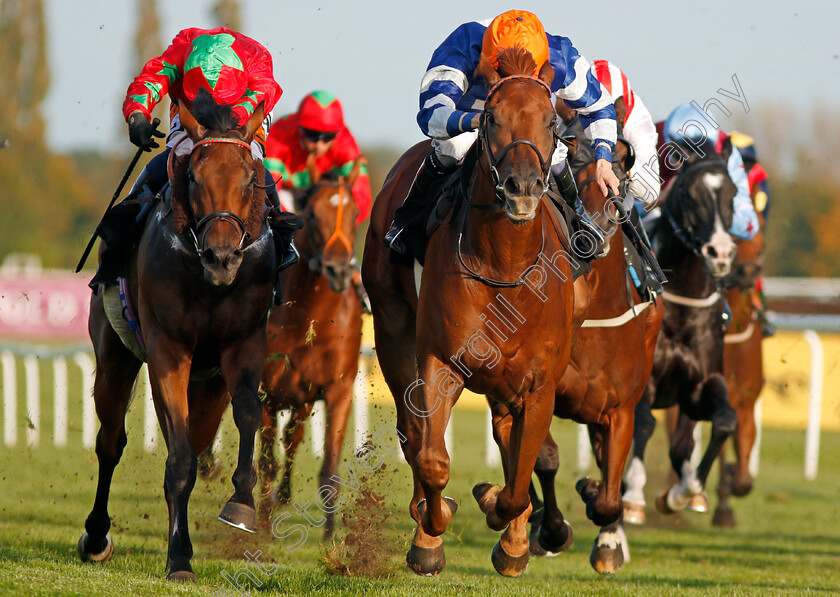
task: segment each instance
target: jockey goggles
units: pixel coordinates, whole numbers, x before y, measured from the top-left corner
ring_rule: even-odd
[[[302,127],[300,127],[300,132],[305,139],[312,142],[331,142],[337,136],[338,132],[319,131]]]

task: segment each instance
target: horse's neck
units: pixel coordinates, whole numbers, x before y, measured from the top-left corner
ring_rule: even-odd
[[[662,243],[657,254],[660,264],[668,279],[667,291],[682,296],[694,298],[706,298],[717,288],[715,280],[706,272],[703,260],[684,245],[667,225],[656,233],[661,235]]]
[[[750,292],[737,287],[727,292],[726,297],[732,313],[732,323],[736,330],[744,329],[752,319],[754,310]]]
[[[519,275],[534,263],[542,247],[543,239],[543,210],[539,207],[536,217],[527,222],[514,223],[501,211],[489,211],[473,208],[468,203],[464,206],[466,222],[464,224],[464,247],[469,247],[470,253],[499,274],[503,272]],[[490,204],[497,202],[492,185],[484,179],[480,179],[477,183],[472,201]]]
[[[609,241],[610,245],[609,253],[605,257],[597,259],[592,262],[592,272],[587,278],[587,283],[594,287],[600,300],[607,302],[619,304],[625,304],[627,299],[626,265],[624,253],[624,242],[622,233],[619,229]]]

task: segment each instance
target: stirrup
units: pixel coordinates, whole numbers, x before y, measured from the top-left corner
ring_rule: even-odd
[[[602,256],[604,251],[605,239],[599,227],[595,224],[584,210],[576,210],[577,230],[586,234],[571,235],[576,239],[576,242],[572,242],[572,249],[576,257],[587,262]],[[591,245],[591,250],[578,251],[576,245],[579,238],[584,238],[586,243]]]
[[[277,267],[277,271],[279,272],[295,264],[300,261],[300,255],[294,244],[293,238],[291,239],[285,250]]]
[[[405,255],[407,251],[407,248],[401,237],[404,231],[404,228],[398,228],[393,224],[386,233],[384,239],[385,244],[392,250],[401,255]]]

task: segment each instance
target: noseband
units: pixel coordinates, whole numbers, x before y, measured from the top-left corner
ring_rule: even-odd
[[[233,226],[241,235],[238,248],[242,248],[244,243],[249,236],[243,221],[237,214],[227,210],[219,210],[210,213],[201,218],[194,227],[189,229],[195,248],[199,257],[207,250],[205,246],[206,236],[214,223],[225,222]],[[250,155],[251,149],[250,144],[237,139],[218,137],[207,137],[195,143],[191,153],[195,152],[200,146],[216,143],[223,143],[237,145],[247,149]],[[188,200],[188,205],[192,213],[191,205]],[[195,220],[195,214],[191,213],[193,220]]]
[[[559,139],[559,134],[557,126],[553,126],[553,137],[551,150],[545,160],[536,144],[528,139],[516,139],[504,147],[498,155],[494,155],[490,146],[488,137],[485,128],[488,112],[488,106],[491,100],[502,84],[514,80],[530,80],[536,82],[547,92],[550,100],[551,94],[551,89],[546,83],[537,77],[526,75],[512,75],[501,79],[491,88],[485,101],[484,108],[481,118],[481,124],[478,130],[479,143],[482,150],[487,156],[490,175],[495,189],[495,196],[504,205],[505,199],[503,185],[497,168],[509,151],[518,145],[525,145],[531,148],[536,154],[540,163],[541,173],[543,177],[543,195],[549,187],[549,183],[551,160]],[[483,209],[502,210],[502,205],[484,206]],[[481,207],[482,204],[472,204],[473,207]]]
[[[352,191],[346,183],[340,182],[322,182],[312,188],[312,194],[316,188],[324,186],[333,187],[338,187],[339,193],[339,202],[336,212],[336,224],[333,232],[326,242],[318,255],[308,260],[308,263],[311,271],[324,275],[323,266],[323,255],[330,247],[336,243],[342,244],[352,259],[353,253],[352,244],[343,231],[341,227],[343,220],[343,215],[345,199],[345,193],[352,195]],[[306,229],[310,246],[317,246],[317,240],[315,234],[317,218],[315,217],[314,210],[310,209],[307,218],[307,224]]]

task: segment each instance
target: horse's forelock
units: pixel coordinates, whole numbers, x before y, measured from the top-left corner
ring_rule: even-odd
[[[205,88],[200,88],[194,101],[193,102],[192,113],[195,118],[201,125],[210,130],[218,131],[223,133],[232,130],[238,126],[233,114],[232,107],[228,105],[218,104],[209,92]]]
[[[537,66],[532,54],[524,48],[517,46],[502,50],[498,55],[498,62],[497,71],[501,77],[505,77],[515,75],[534,75]]]

